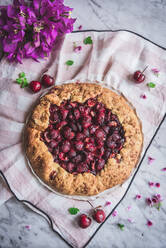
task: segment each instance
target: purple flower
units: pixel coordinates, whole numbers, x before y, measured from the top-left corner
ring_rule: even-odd
[[[69,16],[73,8],[68,7],[63,4],[63,0],[33,0],[29,1],[19,0],[13,0],[13,5],[4,6],[0,6],[0,10],[1,14],[0,19],[0,42],[3,48],[3,52],[9,61],[13,61],[21,63],[23,58],[32,58],[36,60],[39,58],[43,58],[48,57],[52,49],[55,44],[57,37],[61,36],[72,31],[75,20]]]

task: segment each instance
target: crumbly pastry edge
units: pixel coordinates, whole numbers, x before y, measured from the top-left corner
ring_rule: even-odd
[[[41,97],[40,101],[33,110],[31,116],[26,124],[24,141],[25,139],[25,145],[26,155],[30,163],[30,165],[35,175],[46,185],[54,190],[66,195],[78,195],[87,196],[96,195],[108,189],[123,183],[129,178],[133,170],[136,166],[140,158],[143,144],[143,139],[142,126],[135,109],[122,94],[117,94],[115,90],[109,89],[105,85],[101,85],[95,82],[80,82],[77,84],[70,83],[59,85],[54,87],[47,93]],[[109,159],[103,169],[95,176],[90,173],[86,173],[75,175],[69,173],[52,160],[53,158],[46,145],[40,139],[40,133],[47,128],[49,119],[49,105],[52,101],[58,105],[65,99],[69,98],[71,92],[74,92],[71,100],[75,101],[85,102],[88,98],[96,96],[96,90],[99,95],[97,99],[102,102],[117,115],[125,130],[126,142],[118,155],[114,158]],[[84,89],[84,97],[78,94],[77,89],[78,86]],[[52,171],[56,171],[56,176],[54,180],[50,180],[49,176]],[[53,93],[55,89],[59,89],[60,93],[58,97]],[[135,134],[138,139],[135,144],[133,143]],[[44,122],[44,119],[41,120],[41,114],[48,121]],[[123,109],[125,113],[120,114]],[[135,124],[133,129],[131,124]],[[125,109],[122,108],[124,103]],[[124,118],[126,113],[127,119]],[[132,120],[128,117],[132,116]],[[79,97],[81,97],[81,101],[80,101]],[[111,103],[113,107],[111,109]],[[103,94],[104,91],[104,98]]]

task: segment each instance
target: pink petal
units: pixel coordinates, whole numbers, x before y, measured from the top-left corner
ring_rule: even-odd
[[[148,226],[152,226],[154,224],[149,220],[148,219],[147,224]]]
[[[127,222],[133,223],[135,221],[130,218],[126,219],[129,221]]]
[[[111,205],[111,202],[110,201],[106,201],[105,206],[107,206]]]
[[[30,225],[26,225],[25,228],[29,230],[31,229],[31,226]]]
[[[152,206],[153,204],[152,199],[150,198],[146,198],[146,201],[149,206]]]
[[[77,28],[80,30],[82,30],[82,25],[81,25]]]
[[[152,68],[152,72],[157,73],[161,72],[160,71],[160,70],[156,68]]]
[[[141,93],[140,98],[145,99],[148,97],[144,94],[142,94]]]
[[[117,216],[117,211],[115,210],[112,214],[113,217]]]
[[[150,182],[148,183],[150,187],[154,186],[154,183],[152,182]]]
[[[138,193],[135,198],[138,199],[142,198],[141,197],[140,193],[139,195]]]
[[[166,171],[166,167],[164,168],[162,168],[161,171]]]
[[[131,206],[129,206],[128,205],[127,210],[131,210]]]
[[[148,164],[149,164],[153,163],[155,159],[149,156],[148,159]]]
[[[159,188],[160,187],[160,183],[156,183],[155,186]]]
[[[73,49],[75,50],[73,51],[78,52],[82,50],[82,47],[80,46],[78,46]]]
[[[162,201],[161,195],[159,194],[157,194],[152,197],[152,201],[154,204],[158,203]]]

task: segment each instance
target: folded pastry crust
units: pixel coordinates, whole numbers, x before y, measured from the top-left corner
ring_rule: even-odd
[[[69,195],[96,195],[105,190],[121,184],[130,176],[133,169],[137,164],[141,153],[143,141],[143,136],[140,121],[135,111],[123,96],[118,94],[111,90],[103,87],[95,83],[70,83],[52,88],[47,94],[42,97],[36,107],[33,109],[32,114],[26,126],[25,135],[25,139],[26,153],[32,168],[36,175],[46,184],[53,189],[61,193]],[[49,151],[47,145],[41,140],[41,133],[48,127],[50,114],[49,109],[51,104],[55,104],[59,106],[64,100],[76,101],[82,103],[84,103],[87,99],[96,97],[97,101],[102,103],[115,114],[116,114],[125,132],[125,142],[122,148],[115,158],[109,158],[103,169],[95,175],[88,172],[75,174],[70,173],[55,162],[53,156]]]

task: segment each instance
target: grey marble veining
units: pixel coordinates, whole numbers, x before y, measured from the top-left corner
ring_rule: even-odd
[[[165,140],[166,134],[166,119],[162,125],[150,148],[134,181],[132,186],[124,199],[117,209],[117,217],[110,217],[98,232],[89,244],[88,248],[141,248],[166,248],[166,195],[164,183],[166,179],[166,172],[161,172],[161,168],[166,167],[166,144]],[[119,0],[73,0],[67,1],[64,2],[74,8],[73,16],[78,17],[74,27],[76,31],[79,25],[83,25],[83,29],[96,29],[100,30],[111,29],[128,29],[136,32],[161,45],[166,47],[166,0],[125,0],[127,1]],[[68,246],[57,234],[53,232],[45,219],[32,211],[27,207],[12,198],[2,206],[0,206],[0,248],[22,248],[26,247],[31,248],[64,248]],[[160,193],[164,199],[160,211],[156,209],[147,207],[145,203],[145,198],[154,193]],[[161,188],[151,188],[147,186],[148,181],[161,182]],[[147,155],[155,157],[155,161],[152,165],[147,165]],[[125,225],[124,232],[117,227],[117,223],[121,223]],[[142,197],[139,201],[134,199],[136,193],[141,194]],[[149,218],[153,223],[153,227],[148,227],[146,223]],[[134,223],[128,222],[129,217]],[[25,228],[29,225],[30,229]],[[0,4],[4,3],[0,0]]]

